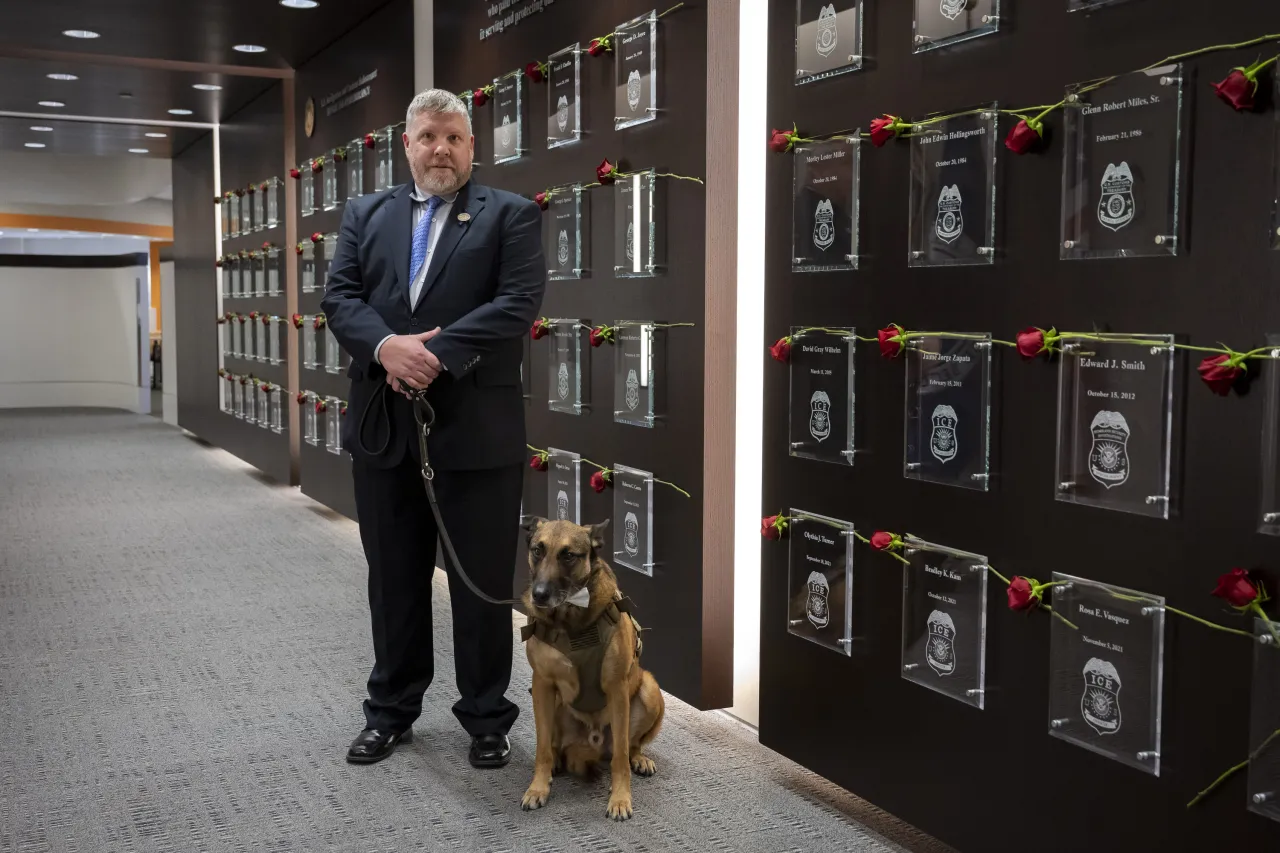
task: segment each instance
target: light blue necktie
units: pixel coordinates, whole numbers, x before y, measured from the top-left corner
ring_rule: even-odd
[[[410,267],[410,289],[425,261],[428,253],[431,227],[435,212],[442,202],[441,197],[434,195],[429,198],[425,212],[419,221],[414,231],[412,241]]]

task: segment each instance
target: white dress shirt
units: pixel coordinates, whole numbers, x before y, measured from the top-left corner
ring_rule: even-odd
[[[409,294],[411,310],[415,309],[420,298],[436,244],[445,224],[448,220],[453,205],[457,197],[456,191],[451,197],[441,196],[441,201],[435,212],[429,229],[427,253],[421,268],[410,284]],[[411,235],[416,231],[432,194],[424,191],[415,185],[411,198],[414,203],[412,207]],[[394,335],[390,335],[380,341],[375,349],[374,358],[380,363],[379,354],[383,344]]]

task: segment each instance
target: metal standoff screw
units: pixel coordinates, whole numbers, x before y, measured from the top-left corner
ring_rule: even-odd
[[[984,24],[994,24],[999,22],[1000,16],[996,15],[983,15],[980,21]]]
[[[1066,103],[1074,104],[1079,102],[1079,98],[1077,94],[1073,93],[1067,95],[1064,99]]]
[[[916,668],[920,665],[915,663],[911,663],[909,664],[903,664],[903,671],[910,671]]]
[[[1063,481],[1058,484],[1058,491],[1068,491],[1074,488],[1074,483],[1069,481]]]
[[[805,69],[797,69],[796,74],[798,76],[806,75],[814,72]]]
[[[903,550],[907,556],[917,554],[919,549],[915,548],[907,548]]]
[[[1063,248],[1068,249],[1072,249],[1075,245],[1074,241],[1070,240],[1065,240],[1062,244]]]
[[[647,107],[646,110],[648,112],[655,113],[660,111],[660,109],[659,108],[651,107]]]
[[[1270,801],[1274,796],[1274,792],[1261,792],[1254,794],[1251,798],[1252,802],[1256,804],[1261,804]]]
[[[860,55],[848,55],[848,62],[860,62],[864,58]]]
[[[1059,591],[1066,591],[1071,589],[1075,586],[1073,582],[1064,582],[1058,584]]]
[[[981,695],[984,691],[981,689],[969,689],[965,691],[965,695],[971,697]]]
[[[993,115],[991,111],[984,111],[980,114],[980,118],[987,120],[992,119]],[[984,23],[985,21],[985,16],[984,17]]]
[[[843,256],[845,261],[852,262],[856,260],[856,255],[851,254],[847,254]]]
[[[976,248],[976,253],[981,256],[986,256],[992,254],[993,251],[991,247],[984,246],[980,246]]]
[[[1153,505],[1168,501],[1167,496],[1147,496],[1144,502],[1148,505]]]
[[[1264,645],[1273,645],[1275,642],[1274,638],[1269,634],[1265,634],[1259,637],[1259,642]]]
[[[1138,760],[1143,761],[1157,759],[1161,756],[1158,751],[1139,751],[1136,756]]]
[[[974,481],[984,481],[989,479],[989,474],[972,474],[970,478]]]
[[[907,470],[918,470],[920,467],[920,463],[907,463],[905,466]]]
[[[915,44],[919,45],[924,43],[928,40],[925,36],[921,34],[917,34],[914,39]]]
[[[798,448],[803,446],[803,442],[791,442],[790,445],[791,448]]]
[[[1280,512],[1269,512],[1264,514],[1262,520],[1267,523],[1273,523],[1280,520]],[[1274,354],[1272,357],[1276,357]]]
[[[970,566],[970,572],[979,572],[986,571],[989,567],[988,565],[979,563],[980,564],[974,564]]]
[[[1181,81],[1181,78],[1173,76],[1162,76],[1159,81],[1160,85],[1165,86],[1169,86]]]
[[[1280,348],[1275,348],[1270,351],[1271,358],[1280,358]]]
[[[841,638],[836,641],[838,645],[850,645],[853,640],[846,638]]]
[[[1157,235],[1154,239],[1155,245],[1176,245],[1176,236],[1170,235]]]
[[[1051,728],[1058,729],[1065,725],[1070,720],[1067,718],[1060,718],[1051,720]]]
[[[792,619],[787,623],[791,626],[802,624],[806,620],[802,619]]]
[[[1144,616],[1150,616],[1164,612],[1165,608],[1162,606],[1152,605],[1141,608],[1140,613]]]
[[[799,264],[804,262],[806,260],[803,258],[794,258],[794,256],[792,260],[793,264]]]
[[[913,259],[918,259],[922,257],[924,253],[921,251],[914,250],[910,253]]]
[[[991,348],[991,342],[987,341],[979,341],[974,344],[974,348],[985,350]],[[976,477],[985,477],[985,475],[973,475]]]
[[[840,451],[840,455],[847,458],[851,458],[855,455],[855,451],[849,450]]]

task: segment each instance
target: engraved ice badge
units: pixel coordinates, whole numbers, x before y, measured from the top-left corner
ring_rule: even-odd
[[[568,103],[567,96],[561,95],[557,103],[556,119],[559,130],[563,132],[567,129],[568,119]]]
[[[932,421],[933,425],[930,443],[930,448],[932,455],[944,464],[952,460],[957,454],[957,441],[956,428],[959,421],[955,411],[950,405],[942,404],[936,406],[932,414]]]
[[[823,199],[818,204],[815,211],[814,220],[813,242],[820,251],[826,251],[834,242],[833,206],[829,199]]]
[[[826,58],[833,52],[838,43],[837,18],[833,3],[821,8],[818,21],[818,28],[815,38],[815,48],[819,55]]]
[[[830,413],[831,402],[827,393],[822,390],[816,390],[811,397],[811,415],[809,427],[810,432],[814,439],[820,442],[829,436],[831,431]]]
[[[950,187],[943,187],[938,200],[938,211],[935,226],[936,233],[939,239],[949,244],[958,238],[963,233],[962,202],[961,195],[957,184]]]
[[[968,4],[968,0],[941,0],[940,5],[940,13],[949,20],[955,20],[966,7]]]
[[[634,223],[629,222],[627,227],[626,238],[625,254],[628,261],[634,261]]]
[[[1096,658],[1091,658],[1083,668],[1084,690],[1081,700],[1081,710],[1086,723],[1100,735],[1116,734],[1120,729],[1122,720],[1118,694],[1121,688],[1120,676],[1115,666],[1109,662]]]
[[[952,674],[955,669],[955,650],[954,643],[956,631],[952,618],[945,612],[933,610],[927,619],[927,641],[925,651],[926,663],[939,675],[944,676]]]
[[[624,524],[624,550],[628,556],[633,557],[637,556],[639,552],[638,533],[638,520],[634,512],[628,511],[625,517]]]
[[[1133,196],[1133,175],[1127,162],[1123,162],[1118,166],[1108,163],[1101,181],[1101,196],[1098,207],[1098,219],[1103,226],[1113,231],[1117,231],[1131,222],[1135,214],[1135,202]]]
[[[566,230],[561,230],[559,233],[557,247],[557,256],[558,264],[563,267],[567,264],[569,257],[569,243]]]
[[[511,137],[510,116],[504,115],[499,130],[499,135],[500,145],[504,148],[508,147],[511,143]]]
[[[1127,452],[1127,442],[1130,436],[1129,426],[1121,413],[1103,410],[1097,413],[1091,422],[1092,446],[1089,458],[1089,470],[1094,479],[1109,489],[1124,484],[1129,477],[1130,467]]]
[[[557,494],[556,513],[557,511],[557,520],[568,520],[569,516],[569,500],[567,494],[564,490],[560,490]]]
[[[637,407],[639,403],[639,385],[637,372],[633,369],[628,372],[626,380],[625,402],[630,410],[634,411]]]
[[[567,363],[562,362],[559,366],[557,380],[557,388],[559,395],[562,400],[567,399],[569,392],[569,373]]]
[[[815,628],[820,629],[826,627],[830,620],[828,604],[829,586],[827,579],[822,573],[813,570],[807,580],[808,595],[806,613],[808,620]]]
[[[631,111],[635,112],[639,106],[641,98],[641,77],[638,69],[633,69],[630,74],[627,80],[627,101]]]

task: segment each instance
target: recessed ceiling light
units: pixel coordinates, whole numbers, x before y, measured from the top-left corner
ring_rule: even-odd
[[[280,5],[290,8],[301,9],[309,9],[314,8],[319,5],[317,0],[280,0]]]
[[[244,53],[261,53],[267,51],[264,46],[253,44],[241,44],[233,46],[233,50]]]
[[[53,131],[53,127],[43,126],[31,126],[29,130],[40,132],[49,132]]]
[[[167,112],[172,115],[191,115],[193,111],[185,109],[171,109]]]
[[[167,134],[159,132],[149,132],[144,135],[150,138],[166,138]]]
[[[193,88],[202,91],[221,91],[222,86],[214,84],[208,84],[201,83],[197,84],[193,84]]]
[[[50,73],[46,75],[48,79],[60,81],[74,81],[79,79],[76,75],[65,73]]]
[[[38,102],[40,106],[51,108],[61,108],[66,106],[63,102],[53,101],[42,101]]]
[[[47,146],[43,143],[32,142],[24,143],[25,147],[30,148],[41,149]]]
[[[63,31],[63,35],[74,38],[83,39],[95,39],[100,37],[99,33],[92,31],[84,30],[71,29]]]
[[[129,153],[142,154],[149,153],[149,149],[145,148],[128,148]]]

